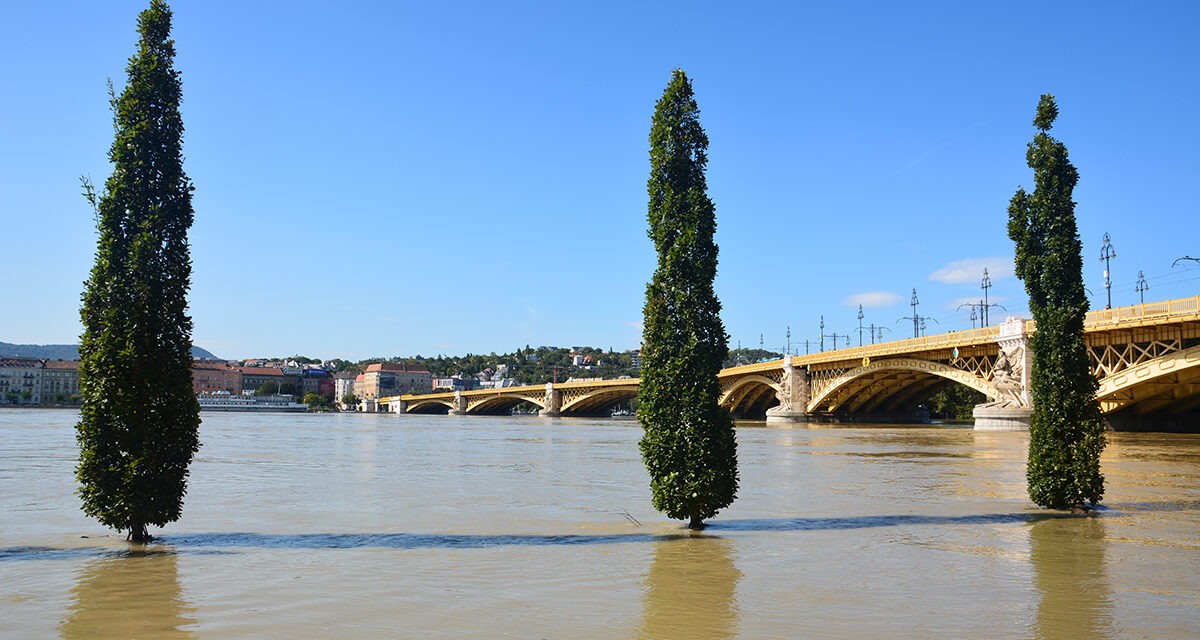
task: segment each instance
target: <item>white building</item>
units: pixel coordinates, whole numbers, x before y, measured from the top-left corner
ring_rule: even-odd
[[[44,361],[30,358],[5,358],[0,360],[0,404],[41,404],[42,377],[44,366]]]

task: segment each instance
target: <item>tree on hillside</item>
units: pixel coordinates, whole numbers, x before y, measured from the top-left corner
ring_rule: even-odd
[[[1079,178],[1063,144],[1048,134],[1059,112],[1052,94],[1042,95],[1033,124],[1038,130],[1027,149],[1027,163],[1034,171],[1035,189],[1031,195],[1019,188],[1009,206],[1008,234],[1016,246],[1016,275],[1024,281],[1037,331],[1029,338],[1033,358],[1031,374],[1032,412],[1027,472],[1028,489],[1031,500],[1042,507],[1086,509],[1083,501],[1098,502],[1105,492],[1098,459],[1105,445],[1104,423],[1096,397],[1097,385],[1083,340],[1084,318],[1089,307],[1082,279],[1082,256],[1071,194]]]
[[[639,447],[651,479],[653,506],[672,518],[688,520],[688,528],[701,529],[704,521],[734,501],[738,485],[734,423],[730,413],[718,405],[719,391],[717,376],[727,352],[727,337],[719,314],[721,306],[713,290],[718,253],[714,238],[716,224],[713,204],[707,195],[705,172],[708,140],[698,120],[699,111],[689,78],[677,68],[655,109],[650,137],[649,235],[657,250],[657,267],[646,290],[638,417],[645,430]]]
[[[192,275],[187,232],[193,221],[192,185],[182,168],[181,81],[173,66],[174,44],[170,37],[171,11],[163,0],[154,0],[138,18],[139,45],[127,64],[128,81],[119,98],[109,89],[116,134],[108,156],[114,168],[99,199],[85,180],[85,191],[96,212],[99,239],[93,268],[81,299],[82,334],[80,376],[83,404],[76,434],[81,453],[77,473],[84,512],[110,527],[129,532],[130,541],[148,542],[147,525],[161,526],[180,518],[190,462],[199,447],[199,406],[192,389],[191,322],[185,302]]]

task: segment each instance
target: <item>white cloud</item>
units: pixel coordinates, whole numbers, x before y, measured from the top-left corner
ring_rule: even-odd
[[[929,279],[938,282],[949,284],[962,284],[971,283],[978,284],[982,279],[984,267],[988,269],[990,279],[994,282],[1013,275],[1013,259],[1009,257],[995,257],[971,258],[955,261],[929,275]]]
[[[866,308],[877,308],[890,306],[901,300],[901,296],[894,293],[883,291],[873,291],[858,293],[849,296],[845,299],[843,305],[853,307],[860,305]]]
[[[644,321],[633,321],[631,322],[624,322],[623,325],[637,330],[640,332],[644,331]]]

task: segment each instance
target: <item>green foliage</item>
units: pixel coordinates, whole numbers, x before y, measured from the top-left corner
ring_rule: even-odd
[[[341,402],[343,405],[352,406],[356,407],[359,403],[359,399],[356,395],[352,393],[348,393],[341,398]]]
[[[657,267],[646,290],[641,376],[638,417],[645,430],[639,446],[651,479],[653,506],[673,519],[688,519],[694,529],[735,500],[738,483],[734,422],[728,411],[719,406],[718,373],[728,352],[727,339],[719,314],[721,306],[713,290],[718,250],[713,238],[716,226],[714,207],[707,195],[705,172],[708,140],[698,120],[699,111],[688,76],[678,68],[656,106],[650,138],[651,173],[648,182],[649,236],[657,250]]]
[[[782,359],[784,354],[773,351],[755,348],[738,348],[734,349],[730,349],[723,365],[726,369],[727,368],[766,361]]]
[[[1033,125],[1039,130],[1027,150],[1027,164],[1034,170],[1035,190],[1031,195],[1019,188],[1009,206],[1008,232],[1016,247],[1016,274],[1024,281],[1037,330],[1029,339],[1032,353],[1031,390],[1033,405],[1027,473],[1030,500],[1044,507],[1062,509],[1089,501],[1094,504],[1103,497],[1104,479],[1100,472],[1099,457],[1105,445],[1104,423],[1096,397],[1098,384],[1092,373],[1083,338],[1083,326],[1088,304],[1082,280],[1082,249],[1077,230],[1072,194],[1079,177],[1062,143],[1047,134],[1058,112],[1053,95],[1042,95]]]
[[[99,236],[94,265],[82,297],[81,316],[84,329],[81,346],[80,382],[83,404],[76,437],[81,449],[77,473],[84,512],[110,527],[128,531],[135,542],[147,540],[146,525],[164,525],[180,518],[190,462],[198,449],[199,405],[192,391],[191,319],[186,310],[191,268],[187,231],[193,222],[192,185],[182,168],[181,82],[173,68],[174,44],[169,37],[171,12],[163,0],[154,0],[138,19],[139,45],[127,67],[128,83],[118,98],[110,92],[116,135],[108,156],[115,167],[95,207]]]
[[[328,395],[324,395],[313,392],[309,392],[303,395],[302,403],[307,405],[311,408],[324,407],[329,407],[332,403],[332,397]]]
[[[958,420],[966,420],[972,417],[975,405],[986,402],[986,395],[962,384],[952,384],[933,395],[930,400],[931,417],[939,419]]]

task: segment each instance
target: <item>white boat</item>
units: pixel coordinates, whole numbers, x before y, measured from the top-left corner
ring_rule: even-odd
[[[306,404],[296,403],[290,395],[268,395],[264,396],[248,395],[233,395],[227,392],[205,393],[197,396],[201,410],[208,411],[276,412],[305,412],[309,409]]]

